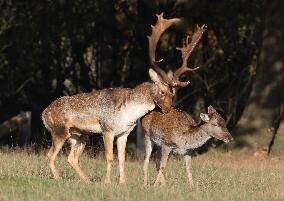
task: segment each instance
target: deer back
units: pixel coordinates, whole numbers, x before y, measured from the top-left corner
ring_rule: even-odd
[[[165,114],[161,112],[155,111],[152,112],[146,115],[142,120],[142,126],[145,131],[145,135],[149,135],[151,138],[164,141],[167,144],[175,144],[176,138],[187,135],[193,130],[196,128],[197,124],[193,118],[187,113],[178,109],[172,108],[169,112]]]

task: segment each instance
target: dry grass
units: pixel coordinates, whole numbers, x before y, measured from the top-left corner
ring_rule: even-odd
[[[40,200],[44,201],[59,200],[77,201],[78,200],[151,200],[155,201],[160,200],[240,200],[284,200],[284,162],[281,158],[262,161],[255,161],[242,157],[235,153],[222,153],[215,151],[193,158],[193,175],[195,184],[193,188],[189,187],[186,182],[183,160],[171,157],[166,171],[167,187],[152,187],[154,186],[143,187],[142,183],[142,161],[127,161],[126,170],[128,181],[126,186],[117,185],[118,177],[118,172],[116,164],[113,173],[113,179],[114,183],[110,185],[106,185],[100,181],[105,173],[105,161],[100,157],[95,158],[87,156],[82,157],[81,163],[83,168],[90,177],[96,181],[89,185],[79,181],[73,170],[67,164],[65,156],[59,157],[58,165],[62,173],[63,178],[59,181],[53,180],[44,154],[29,154],[24,151],[6,151],[2,150],[0,153],[0,200]],[[150,177],[152,183],[157,173],[153,161],[150,167]]]

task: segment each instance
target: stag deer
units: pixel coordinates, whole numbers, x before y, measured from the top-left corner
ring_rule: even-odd
[[[181,154],[185,155],[185,161],[189,184],[193,184],[191,170],[191,155],[192,150],[203,145],[206,141],[212,137],[212,136],[225,141],[232,138],[225,126],[224,121],[214,108],[210,106],[208,109],[208,115],[204,114],[200,114],[202,119],[208,123],[198,127],[194,119],[188,114],[180,110],[172,108],[166,115],[155,111],[145,116],[142,121],[142,126],[145,132],[145,149],[144,172],[144,185],[147,185],[149,159],[152,151],[153,143],[155,143],[162,147],[162,156],[160,164],[160,169],[155,184],[161,183],[163,185],[166,183],[163,175],[163,169],[165,168],[168,156],[171,150],[173,150]],[[188,59],[201,38],[207,26],[204,25],[200,27],[198,25],[196,30],[193,35],[190,44],[187,38],[183,47],[177,49],[181,51],[182,58],[183,62],[181,67],[175,71],[173,75],[179,77],[183,72],[190,71],[197,69],[198,68],[192,69],[187,66]],[[219,138],[218,136],[218,130],[223,130]],[[183,84],[179,86],[186,86],[189,82]],[[215,129],[211,125],[217,125]]]
[[[154,184],[155,185],[162,184],[160,185],[165,185],[165,179],[163,173],[164,169],[165,169],[169,153],[173,151],[184,156],[187,175],[189,184],[193,186],[193,182],[191,170],[191,155],[193,150],[201,146],[212,137],[216,138],[225,142],[226,143],[230,142],[233,138],[227,129],[225,121],[212,106],[208,106],[208,114],[200,114],[201,119],[205,122],[203,125],[198,126],[193,118],[187,113],[177,109],[173,109],[165,114],[158,112],[152,112],[144,117],[142,120],[142,126],[145,132],[145,149],[144,172],[144,185],[147,185],[148,181],[148,170],[149,160],[152,150],[153,142],[162,148],[162,153],[158,175]]]
[[[151,67],[148,72],[153,83],[146,82],[139,85],[133,89],[123,88],[112,88],[95,91],[88,93],[83,93],[71,96],[65,96],[56,100],[45,109],[42,114],[42,119],[45,126],[52,136],[52,145],[47,155],[50,161],[50,166],[55,179],[59,178],[59,173],[55,165],[55,160],[58,153],[67,139],[69,140],[71,146],[71,150],[67,160],[83,181],[90,182],[89,178],[84,174],[79,165],[79,158],[83,151],[86,143],[85,135],[91,133],[102,133],[103,137],[107,164],[107,169],[105,181],[111,183],[111,170],[113,159],[113,143],[114,137],[117,137],[117,145],[120,174],[119,183],[125,183],[124,165],[125,161],[125,149],[128,135],[136,125],[137,119],[154,109],[156,105],[160,107],[165,114],[171,108],[172,102],[172,98],[174,94],[173,88],[182,83],[177,79],[180,74],[174,78],[170,77],[159,67],[155,57],[156,46],[162,33],[170,26],[179,21],[177,18],[169,19],[164,19],[163,14],[159,14],[156,25],[152,27],[152,34],[148,37],[149,43],[149,54]]]

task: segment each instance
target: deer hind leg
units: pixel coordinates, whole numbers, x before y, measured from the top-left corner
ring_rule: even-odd
[[[149,161],[152,151],[153,147],[153,143],[148,135],[145,134],[145,150],[144,167],[143,166],[144,174],[144,185],[147,185],[148,181],[148,171]]]
[[[50,149],[47,154],[47,156],[50,162],[50,167],[55,179],[59,179],[60,178],[60,174],[56,167],[56,157],[63,145],[66,139],[68,134],[67,133],[65,129],[62,134],[61,132],[60,135],[61,133],[60,137],[57,137],[57,133],[53,132],[52,135],[52,145]]]
[[[71,135],[71,138],[70,136],[69,141],[71,145],[71,149],[70,153],[68,157],[68,161],[71,166],[72,166],[79,176],[81,180],[86,181],[84,182],[90,183],[90,181],[89,177],[85,175],[81,168],[79,164],[79,159],[84,150],[86,143],[86,139],[84,138],[85,136]]]
[[[166,166],[167,162],[168,156],[171,150],[171,148],[165,145],[163,145],[162,148],[162,154],[161,159],[160,166],[159,170],[158,175],[154,184],[154,186],[157,186],[160,182],[163,187],[165,184],[165,180],[163,172]]]
[[[184,160],[185,158],[185,165],[188,181],[190,186],[193,186],[193,182],[191,168],[192,170],[191,161],[191,156],[189,155],[185,155]]]
[[[113,160],[113,145],[114,135],[111,133],[107,132],[103,134],[104,145],[105,149],[105,153],[107,164],[107,170],[105,179],[105,183],[111,183],[111,171]]]

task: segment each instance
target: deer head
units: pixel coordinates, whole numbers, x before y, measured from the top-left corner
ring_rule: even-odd
[[[153,87],[151,92],[151,96],[153,100],[158,107],[160,107],[163,112],[164,113],[168,112],[171,109],[172,105],[172,99],[174,95],[174,92],[170,86],[164,82],[162,78],[152,69],[150,67],[149,72],[149,73],[151,80],[155,83],[155,87]]]
[[[163,112],[166,112],[170,110],[172,105],[172,99],[174,95],[174,91],[173,91],[171,86],[172,82],[171,78],[159,67],[155,57],[156,47],[161,35],[162,35],[165,30],[175,23],[179,22],[179,19],[175,18],[171,19],[164,19],[163,17],[163,13],[159,14],[161,15],[157,15],[158,20],[155,26],[151,26],[152,30],[152,35],[148,36],[149,46],[149,56],[151,67],[149,70],[149,74],[151,79],[155,84],[156,86],[152,91],[152,96],[155,103],[161,108]]]
[[[211,106],[209,106],[208,109],[208,114],[201,113],[200,116],[201,119],[208,124],[208,131],[209,131],[211,136],[223,141],[226,143],[227,143],[233,140],[233,138],[226,127],[226,123],[225,121],[217,111]]]
[[[149,73],[151,80],[158,86],[153,92],[153,98],[156,104],[161,108],[163,112],[167,112],[171,109],[172,99],[175,94],[175,88],[179,86],[183,87],[187,86],[190,82],[189,81],[183,82],[178,79],[183,73],[196,70],[197,68],[192,69],[192,68],[187,67],[187,64],[189,57],[194,49],[201,38],[206,28],[204,24],[202,27],[197,26],[197,29],[193,35],[191,42],[189,44],[189,38],[188,36],[185,43],[182,48],[177,48],[177,50],[181,51],[182,57],[182,66],[173,73],[170,71],[167,73],[158,66],[158,63],[163,60],[156,61],[156,55],[155,57],[156,47],[160,37],[165,30],[173,24],[181,20],[177,18],[169,19],[163,19],[163,13],[159,14],[161,15],[157,15],[158,20],[155,26],[151,26],[152,28],[152,35],[148,36],[149,48],[149,55],[151,67]]]

